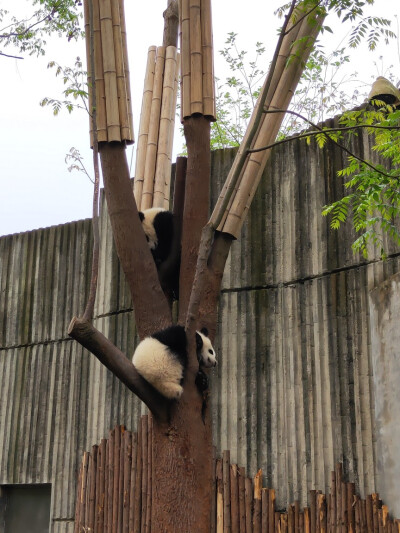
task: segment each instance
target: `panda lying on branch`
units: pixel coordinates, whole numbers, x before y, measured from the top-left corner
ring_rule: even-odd
[[[179,399],[183,391],[182,384],[185,370],[188,362],[187,345],[187,337],[183,326],[173,325],[146,338],[139,343],[133,355],[132,362],[139,374],[164,396],[169,399]],[[207,328],[203,328],[196,332],[196,348],[199,365],[199,371],[196,377],[196,384],[201,394],[208,388],[208,376],[203,372],[202,367],[212,367],[217,365],[215,352],[208,336]]]

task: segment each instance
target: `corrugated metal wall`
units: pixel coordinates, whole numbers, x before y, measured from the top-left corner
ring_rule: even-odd
[[[226,270],[221,298],[218,345],[220,364],[212,379],[214,439],[219,451],[230,448],[232,461],[246,467],[250,476],[263,467],[265,484],[277,489],[277,504],[283,506],[297,498],[304,504],[309,488],[327,491],[330,471],[339,459],[363,496],[375,490],[372,381],[371,377],[368,290],[399,269],[396,252],[385,264],[373,257],[368,264],[351,253],[352,231],[330,232],[329,221],[320,216],[321,207],[342,192],[341,181],[334,177],[344,158],[338,149],[329,147],[323,152],[298,141],[275,148],[240,239],[234,243]],[[0,315],[0,380],[2,391],[0,406],[0,483],[53,483],[52,519],[54,533],[72,532],[76,470],[83,451],[106,436],[109,429],[121,423],[134,431],[137,419],[144,411],[140,402],[89,354],[65,335],[70,319],[83,311],[88,287],[91,233],[90,220],[0,238],[0,292],[4,305]],[[108,218],[104,213],[101,225],[102,244],[96,326],[126,353],[131,354],[135,329],[130,297],[114,251]],[[213,199],[233,162],[233,150],[213,152]],[[359,136],[355,149],[361,154],[369,152],[367,139]]]

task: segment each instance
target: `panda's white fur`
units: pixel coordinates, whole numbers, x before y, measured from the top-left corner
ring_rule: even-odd
[[[182,326],[175,325],[147,337],[139,343],[133,355],[132,362],[139,374],[164,396],[169,399],[179,399],[183,391],[182,383],[185,369],[187,365],[187,346],[186,334]],[[196,348],[199,366],[210,367],[217,365],[215,353],[210,340],[207,335],[208,331],[204,328],[196,333]]]
[[[153,337],[147,337],[138,345],[134,353],[132,361],[137,371],[155,388],[165,397],[171,399],[179,399],[182,394],[183,390],[181,383],[183,379],[184,366],[182,364],[169,348]]]
[[[144,216],[142,222],[142,226],[145,233],[148,239],[149,249],[154,250],[158,244],[158,240],[154,224],[154,220],[156,216],[160,213],[166,210],[162,208],[153,207],[155,208],[149,208],[142,212]]]

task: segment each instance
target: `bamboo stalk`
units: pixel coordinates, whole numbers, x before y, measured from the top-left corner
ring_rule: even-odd
[[[223,511],[224,519],[224,533],[231,533],[231,512],[230,507],[231,503],[230,484],[230,453],[228,450],[224,450],[223,453],[222,468],[223,466],[223,485],[224,507],[224,513]]]
[[[90,531],[94,531],[95,519],[95,501],[97,489],[96,484],[97,461],[98,455],[98,446],[94,445],[92,448],[92,452],[90,456],[89,469],[89,497],[88,501],[89,503],[87,524]]]
[[[261,495],[261,514],[262,512],[261,521],[261,532],[264,533],[268,533],[269,519],[268,513],[269,507],[269,498],[268,489],[266,488],[262,488]]]
[[[124,55],[122,37],[121,22],[120,3],[115,1],[111,3],[111,11],[113,31],[113,36],[115,60],[116,77],[117,87],[117,98],[119,114],[119,123],[121,140],[128,139],[130,138],[129,122],[129,115],[125,72]]]
[[[216,463],[216,468],[217,490],[217,533],[224,533],[224,514],[223,481],[223,471],[222,460],[218,459]]]
[[[225,222],[219,226],[219,230],[230,234],[237,238],[258,184],[271,151],[265,150],[261,152],[251,153],[247,158],[239,182],[235,188],[236,192],[228,204]],[[290,102],[285,95],[291,96],[295,89],[302,66],[307,57],[305,52],[300,61],[295,59],[289,65],[282,73],[276,92],[277,98],[272,98],[271,107],[281,107],[281,103],[286,105]],[[283,116],[278,119],[267,114],[261,121],[257,134],[254,138],[251,148],[257,149],[273,141],[277,135]],[[319,23],[312,27],[305,17],[300,25],[299,36],[310,34],[313,39],[319,32]],[[225,192],[223,190],[213,214],[213,218],[222,204]],[[234,170],[230,171],[227,188]]]
[[[202,66],[203,78],[202,82],[203,98],[203,114],[213,120],[216,120],[215,94],[214,79],[213,48],[212,25],[211,0],[201,0],[201,21],[202,43]]]
[[[113,430],[114,438],[114,447],[112,460],[114,473],[113,477],[112,494],[112,532],[117,531],[118,522],[119,500],[119,487],[120,465],[120,457],[121,435],[120,429],[118,426]]]
[[[130,431],[125,431],[124,435],[123,444],[123,500],[122,523],[122,533],[129,533],[129,521],[130,499],[131,478],[132,464],[132,435]]]
[[[274,489],[269,489],[268,493],[269,499],[269,506],[268,510],[269,522],[269,533],[273,533],[274,529],[274,522],[275,504],[275,500],[276,498]]]
[[[261,533],[261,505],[262,483],[262,471],[263,470],[259,469],[254,478],[254,495],[253,518],[253,533]]]
[[[316,492],[315,490],[311,490],[309,491],[310,497],[310,517],[311,533],[315,533],[317,530],[317,520],[316,499]]]
[[[122,44],[124,68],[125,82],[126,97],[128,109],[128,126],[129,130],[125,135],[122,131],[122,136],[125,141],[129,144],[134,143],[134,137],[133,122],[131,93],[130,80],[130,72],[129,68],[128,55],[127,40],[125,19],[124,2],[123,0],[119,0],[119,4],[121,27]]]
[[[138,447],[137,445],[138,437],[137,433],[131,434],[131,451],[132,455],[131,460],[130,488],[129,503],[129,533],[135,532],[134,527],[135,516],[136,506],[136,499],[137,487],[136,483],[137,475],[137,451]]]
[[[288,533],[294,533],[295,531],[295,523],[294,512],[294,508],[293,504],[290,504],[288,508]]]
[[[138,429],[137,438],[136,468],[135,481],[134,513],[134,522],[133,533],[141,533],[141,509],[142,505],[141,501],[142,495],[142,425],[140,421]]]
[[[348,520],[348,530],[350,533],[354,533],[355,529],[355,516],[353,504],[354,500],[355,488],[355,484],[350,482],[348,483],[347,484],[347,498]]]
[[[176,109],[179,79],[180,59],[180,55],[181,54],[177,53],[176,60],[176,66],[174,82],[173,108],[173,112],[170,125],[170,130],[169,137],[170,141],[168,151],[170,155],[169,166],[171,170],[172,167],[172,158],[174,138]],[[168,210],[170,209],[171,183],[171,171],[170,171],[168,179],[166,181],[165,197],[165,201],[164,208]]]
[[[180,5],[180,24],[181,32],[180,30],[181,53],[181,122],[185,118],[190,116],[191,112],[191,68],[190,45],[190,17],[189,0],[181,0]]]
[[[246,523],[246,533],[253,533],[252,522],[252,499],[253,501],[252,492],[253,494],[252,485],[252,480],[249,478],[245,478],[245,501]]]
[[[368,495],[366,499],[366,512],[367,532],[369,533],[374,533],[373,516],[373,515],[372,495]]]
[[[124,436],[125,432],[125,428],[122,424],[119,428],[120,438],[119,470],[118,496],[118,509],[117,513],[118,518],[117,523],[117,531],[120,533],[122,530],[123,525],[124,503],[124,485],[125,481],[124,476],[125,469],[124,466],[125,454],[127,453],[125,449],[125,441]]]
[[[105,485],[106,473],[107,443],[105,439],[102,439],[99,448],[99,458],[98,463],[100,466],[98,492],[97,502],[96,509],[97,507],[96,529],[97,529],[96,533],[102,533],[104,529],[105,495]]]
[[[304,529],[305,533],[311,533],[310,513],[310,508],[306,507],[304,510]]]
[[[121,142],[119,119],[117,80],[115,58],[112,21],[111,6],[110,0],[99,0],[102,53],[103,59],[104,82],[106,106],[107,136],[108,142],[116,141]]]
[[[199,113],[203,113],[203,101],[202,78],[202,50],[201,27],[201,17],[200,0],[189,0],[190,18],[190,65],[191,73],[190,96],[190,114]]]
[[[330,518],[330,531],[333,533],[335,528],[336,520],[336,476],[335,471],[331,471],[331,483],[330,487],[331,495]]]
[[[148,415],[144,415],[141,419],[142,439],[141,443],[142,463],[142,475],[141,498],[141,533],[146,533],[147,501],[148,473]]]
[[[165,47],[159,46],[157,51],[151,108],[146,156],[145,164],[143,190],[142,192],[141,207],[142,210],[152,207],[154,187],[154,180],[156,164],[156,160],[159,132],[159,127],[161,107],[162,91],[163,78],[165,58]]]
[[[141,209],[141,201],[143,185],[146,156],[150,117],[154,80],[155,68],[156,46],[150,46],[148,52],[145,76],[142,101],[138,140],[136,154],[134,189],[135,200],[139,210]]]
[[[153,420],[151,414],[148,415],[147,431],[148,435],[147,440],[147,458],[148,462],[147,475],[147,489],[146,500],[147,498],[146,507],[146,522],[145,533],[151,533],[151,503],[152,481],[152,434]]]
[[[212,479],[212,493],[213,495],[211,503],[211,522],[210,533],[217,533],[217,474],[217,466],[216,451],[216,447],[212,445],[212,470],[213,474]],[[177,171],[176,174],[177,176]]]
[[[246,518],[245,497],[245,481],[246,477],[245,474],[245,467],[239,467],[238,487],[239,491],[239,511],[240,533],[246,532]]]
[[[232,533],[240,533],[239,512],[239,500],[238,477],[238,467],[235,463],[230,468],[230,483],[231,505],[231,529]]]
[[[74,533],[78,533],[79,531],[80,525],[81,507],[82,491],[83,475],[85,455],[84,454],[81,464],[79,468],[78,477],[77,491],[75,507],[74,528]]]
[[[171,156],[172,144],[170,136],[171,132],[171,124],[175,111],[174,93],[175,89],[175,80],[177,65],[176,59],[177,53],[176,47],[172,46],[168,46],[166,50],[162,95],[162,100],[159,125],[159,135],[157,149],[157,153],[154,184],[154,193],[152,207],[164,207],[165,203],[165,193],[170,182],[171,172]]]

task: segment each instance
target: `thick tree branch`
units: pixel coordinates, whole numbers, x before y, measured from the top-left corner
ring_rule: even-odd
[[[169,0],[167,9],[163,12],[164,22],[163,42],[163,46],[173,46],[177,47],[178,35],[179,17],[178,8],[178,4],[177,0]]]
[[[124,145],[117,143],[101,143],[99,147],[108,209],[118,256],[131,292],[135,313],[135,318],[140,338],[147,336],[155,331],[163,329],[171,324],[172,320],[170,308],[166,298],[161,288],[155,264],[142,229],[130,181],[125,149]]]
[[[169,404],[162,395],[161,395],[140,376],[131,362],[124,354],[88,321],[74,317],[68,329],[68,334],[88,350],[123,383],[147,405],[155,417],[164,422],[168,420]]]

